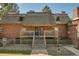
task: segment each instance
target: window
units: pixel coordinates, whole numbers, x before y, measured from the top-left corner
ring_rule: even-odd
[[[60,21],[60,17],[58,16],[56,19],[56,21]]]
[[[23,21],[23,18],[25,17],[21,17],[20,16],[19,21]]]

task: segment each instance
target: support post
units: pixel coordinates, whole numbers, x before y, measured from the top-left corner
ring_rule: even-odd
[[[44,33],[44,37],[45,49],[46,47],[46,43],[45,34],[45,30]]]
[[[20,38],[20,46],[21,44],[21,36]]]
[[[35,35],[35,31],[33,34],[33,40],[32,47],[34,47]]]
[[[3,38],[2,40],[3,42],[3,46],[4,48],[7,44],[7,38]]]
[[[15,39],[13,39],[14,43],[15,46]]]
[[[21,35],[21,31],[20,34],[20,47],[21,45],[21,37],[22,39]]]
[[[57,35],[57,52],[60,52],[59,40],[59,34],[58,30],[56,31]]]

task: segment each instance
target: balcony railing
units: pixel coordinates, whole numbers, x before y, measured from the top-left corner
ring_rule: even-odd
[[[56,37],[57,36],[55,31],[45,31],[45,36],[48,37]]]
[[[22,32],[20,36],[23,37],[32,37],[34,33],[33,31],[25,31],[27,32]]]
[[[56,37],[57,36],[57,32],[55,31],[44,31],[44,33],[38,36],[41,36],[40,37],[45,35],[45,37]],[[21,33],[21,37],[33,37],[35,35],[36,37],[37,35],[34,34],[36,33],[34,31],[29,31]]]

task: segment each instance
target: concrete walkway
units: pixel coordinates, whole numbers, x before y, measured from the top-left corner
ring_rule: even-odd
[[[71,46],[63,46],[64,48],[72,52],[76,55],[79,56],[79,50],[78,50]]]
[[[33,49],[31,53],[32,54],[43,54],[48,55],[48,53],[46,49],[40,49],[42,50],[38,49]]]

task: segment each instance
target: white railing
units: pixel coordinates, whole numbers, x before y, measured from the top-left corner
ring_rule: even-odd
[[[33,33],[35,32],[32,31],[25,31],[27,32],[22,32],[21,35],[21,37],[30,37],[28,36],[32,37],[31,36],[33,37]]]
[[[52,31],[44,31],[45,38],[46,37],[57,37],[57,32],[54,30],[50,30]],[[25,31],[27,32],[22,32],[21,35],[21,37],[33,37],[35,32],[33,31]],[[44,35],[39,35],[41,37]]]
[[[56,36],[56,31],[52,30],[54,31],[50,30],[52,31],[45,31],[45,36],[48,37],[56,37],[57,35]]]

